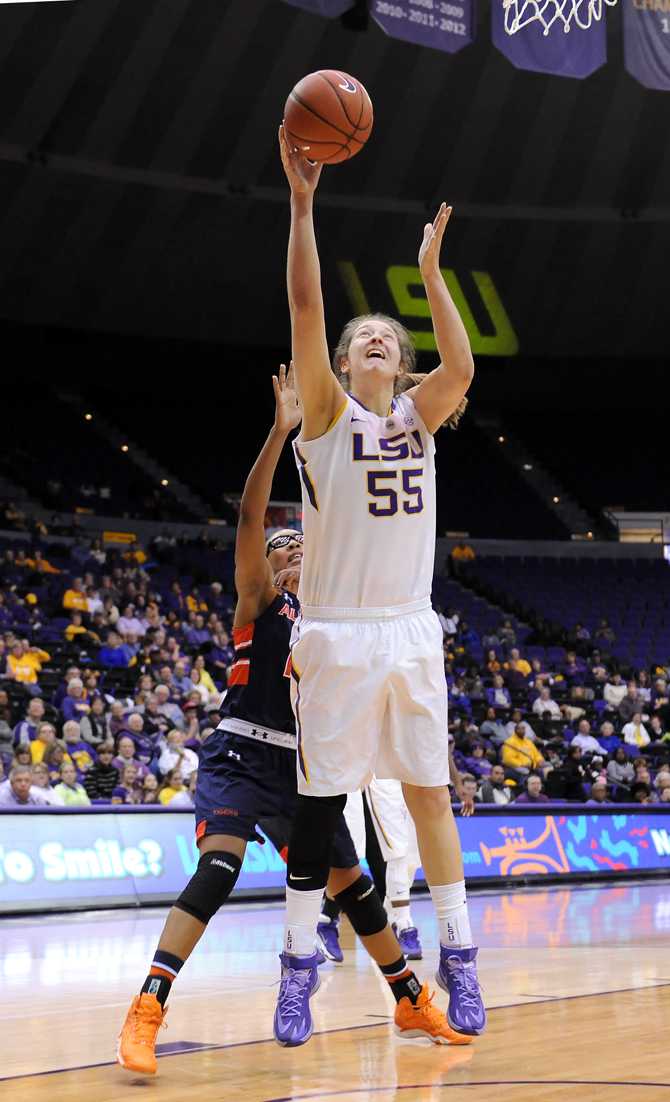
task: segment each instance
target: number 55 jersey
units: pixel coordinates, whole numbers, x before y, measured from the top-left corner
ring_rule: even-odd
[[[320,608],[359,609],[410,605],[430,597],[435,553],[435,444],[409,397],[405,395],[394,398],[387,416],[381,417],[365,408],[355,397],[348,396],[324,435],[308,442],[300,437],[293,444],[302,486],[305,547],[300,586],[301,605]]]

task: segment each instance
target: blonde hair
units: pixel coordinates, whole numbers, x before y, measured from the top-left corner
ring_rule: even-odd
[[[427,373],[415,373],[416,361],[416,349],[412,335],[404,326],[395,319],[382,313],[373,313],[356,317],[345,325],[334,351],[332,359],[332,369],[341,386],[348,393],[350,382],[350,374],[341,370],[342,362],[347,356],[353,335],[358,327],[368,321],[380,321],[386,323],[394,330],[399,344],[403,369],[394,382],[394,394],[397,396],[418,385],[427,377]],[[445,421],[441,427],[456,428],[468,405],[468,399],[464,396],[459,405]]]

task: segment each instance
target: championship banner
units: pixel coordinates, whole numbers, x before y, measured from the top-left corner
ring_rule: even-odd
[[[327,18],[337,18],[349,10],[354,6],[355,0],[283,0],[290,6],[295,7],[313,14],[321,15]]]
[[[494,45],[515,67],[524,70],[572,78],[583,79],[604,65],[607,59],[606,36],[606,26],[604,20],[594,21],[589,29],[578,29],[569,34],[565,33],[562,23],[558,19],[545,36],[540,22],[533,21],[512,35],[505,32],[503,0],[494,0],[491,5],[491,26]]]
[[[623,12],[624,59],[626,69],[640,84],[649,89],[665,91],[670,89],[670,0],[622,0]]]
[[[34,910],[172,903],[196,871],[199,855],[195,842],[193,813],[160,809],[102,809],[0,812],[0,914]],[[591,807],[544,805],[539,809],[478,805],[472,818],[457,817],[466,878],[470,884],[502,885],[529,879],[535,882],[578,877],[596,880],[603,875],[638,876],[670,874],[670,812],[665,805],[647,806],[607,805],[604,813]],[[282,896],[285,890],[286,865],[268,840],[264,845],[249,844],[234,896]],[[416,884],[421,887],[423,875],[419,869]]]
[[[371,16],[390,37],[450,53],[456,53],[473,42],[475,35],[475,15],[474,0],[371,0],[370,9]]]

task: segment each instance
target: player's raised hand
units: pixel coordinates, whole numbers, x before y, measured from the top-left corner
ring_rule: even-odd
[[[302,413],[296,385],[293,361],[289,365],[288,372],[285,364],[280,365],[279,375],[272,378],[275,400],[275,428],[281,432],[288,433],[299,425],[302,417]]]
[[[322,165],[311,162],[297,149],[291,146],[287,138],[283,124],[279,129],[279,139],[281,159],[293,195],[300,196],[310,196],[315,191],[319,181]]]
[[[276,588],[280,590],[287,589],[293,592],[297,592],[300,579],[300,568],[296,569],[295,564],[279,571],[274,578],[274,584]]]
[[[419,251],[419,265],[422,278],[439,273],[440,263],[440,253],[443,236],[453,208],[448,206],[443,201],[433,222],[425,224],[422,242]]]

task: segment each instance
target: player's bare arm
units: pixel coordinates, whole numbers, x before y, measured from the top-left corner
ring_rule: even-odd
[[[333,418],[345,400],[344,392],[331,371],[326,334],[320,267],[313,220],[313,201],[322,166],[313,164],[289,145],[282,126],[279,135],[281,159],[291,190],[291,221],[287,265],[287,286],[292,329],[292,348],[298,387],[303,408],[303,434],[306,439],[314,439],[324,434]]]
[[[463,783],[461,774],[456,765],[451,745],[448,750],[450,777],[451,781],[461,806],[461,816],[468,817],[474,814],[475,808],[474,799],[464,791]]]
[[[426,224],[419,252],[419,266],[431,312],[437,347],[441,363],[419,386],[414,398],[417,411],[431,433],[436,431],[457,408],[468,390],[474,376],[474,364],[468,335],[440,271],[440,251],[445,230],[453,209],[442,203],[433,223]]]
[[[301,411],[296,388],[292,362],[287,370],[284,364],[280,365],[279,375],[272,378],[275,400],[275,416],[273,425],[260,453],[247,479],[241,500],[235,546],[235,583],[238,595],[238,602],[235,616],[236,626],[256,619],[275,597],[275,581],[266,555],[265,516],[270,499],[273,479],[277,464],[289,433],[300,424]]]

